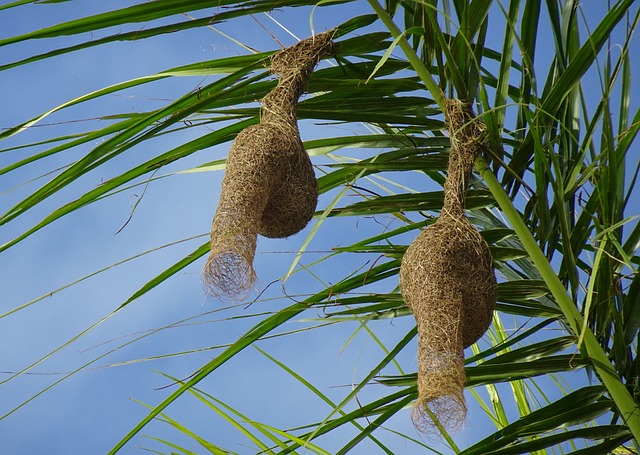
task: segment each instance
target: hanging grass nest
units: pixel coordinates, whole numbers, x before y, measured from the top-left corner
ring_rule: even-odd
[[[304,40],[272,56],[271,71],[279,77],[278,85],[262,99],[259,124],[248,127],[238,134],[229,151],[219,204],[213,220],[211,234],[211,251],[203,273],[204,287],[209,294],[216,297],[244,298],[255,282],[256,276],[253,265],[258,234],[271,238],[284,238],[295,234],[304,228],[312,218],[317,202],[317,183],[311,161],[303,146],[297,124],[296,108],[299,97],[303,94],[315,65],[325,56],[333,53],[332,30]]]
[[[477,119],[469,106],[457,100],[447,100],[445,113],[451,144],[447,179],[444,188],[444,206],[436,222],[422,231],[409,247],[403,257],[400,274],[400,287],[404,300],[416,319],[418,330],[418,399],[414,409],[413,420],[419,430],[430,433],[435,427],[431,414],[447,429],[456,429],[466,419],[466,405],[463,393],[465,379],[463,350],[481,337],[489,327],[495,306],[495,292],[496,280],[488,245],[464,214],[464,201],[475,158],[485,139],[485,125]]]

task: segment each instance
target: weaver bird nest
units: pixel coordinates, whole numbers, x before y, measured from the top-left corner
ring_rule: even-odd
[[[210,295],[220,297],[243,298],[253,286],[256,278],[253,263],[258,235],[273,238],[283,238],[295,234],[304,228],[312,218],[317,202],[317,184],[311,161],[303,146],[297,124],[296,107],[314,68],[321,58],[333,53],[332,30],[302,41],[273,55],[271,59],[271,72],[279,77],[278,85],[262,100],[259,124],[244,129],[235,139],[228,154],[226,172],[223,180],[220,200],[213,220],[211,232],[211,251],[203,273],[204,287]]]
[[[400,285],[403,298],[415,317],[418,329],[418,398],[413,415],[414,423],[419,430],[427,432],[434,430],[434,422],[429,415],[430,411],[445,428],[456,429],[466,418],[466,405],[463,393],[465,378],[463,350],[481,337],[490,325],[495,305],[495,292],[496,280],[488,245],[464,214],[464,201],[475,158],[485,139],[484,124],[476,118],[469,106],[457,100],[447,100],[445,114],[451,142],[447,179],[444,188],[444,206],[436,222],[422,231],[410,246],[403,257],[400,274]]]

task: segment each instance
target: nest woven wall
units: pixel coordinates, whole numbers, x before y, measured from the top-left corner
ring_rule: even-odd
[[[204,287],[210,295],[220,297],[243,298],[254,285],[256,277],[253,264],[258,234],[272,238],[288,237],[302,230],[312,218],[317,202],[317,184],[311,161],[303,146],[297,124],[296,107],[314,68],[321,58],[333,52],[332,30],[301,41],[271,57],[271,72],[279,77],[278,85],[262,100],[259,124],[244,129],[235,139],[228,154],[226,172],[223,179],[221,197],[213,220],[211,232],[211,251],[203,273]]]
[[[418,397],[413,416],[414,423],[420,431],[430,432],[435,429],[433,420],[429,417],[429,410],[445,428],[455,429],[466,419],[466,405],[463,393],[465,379],[463,350],[481,337],[490,325],[495,305],[495,292],[496,280],[488,245],[464,214],[464,201],[475,158],[485,139],[484,125],[474,114],[469,106],[457,100],[447,100],[445,113],[451,143],[443,209],[436,222],[422,231],[410,246],[403,257],[400,274],[400,285],[403,298],[415,317],[418,329]]]

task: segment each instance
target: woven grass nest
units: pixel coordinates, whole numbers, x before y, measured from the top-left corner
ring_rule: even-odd
[[[272,73],[279,77],[278,85],[262,99],[259,124],[248,127],[238,134],[229,151],[220,200],[213,220],[211,232],[211,251],[203,272],[203,285],[208,294],[215,297],[244,298],[257,280],[253,264],[258,235],[273,238],[284,238],[295,234],[304,228],[312,218],[317,202],[317,184],[311,161],[303,146],[297,124],[296,107],[314,68],[321,58],[333,53],[332,30],[302,41],[273,55],[270,62]]]
[[[466,417],[466,405],[463,393],[465,378],[463,350],[481,337],[489,327],[495,306],[495,292],[496,280],[488,245],[464,214],[464,200],[476,155],[485,140],[484,125],[474,114],[468,105],[458,100],[447,100],[445,114],[451,142],[447,179],[444,188],[445,197],[442,211],[436,222],[422,231],[410,246],[403,257],[400,274],[400,285],[403,298],[415,317],[418,329],[418,398],[413,415],[414,425],[420,430],[428,433],[436,431],[435,423],[429,414],[432,413],[441,425],[449,429],[457,429]]]

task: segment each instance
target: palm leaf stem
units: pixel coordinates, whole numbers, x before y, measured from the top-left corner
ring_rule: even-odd
[[[513,205],[511,200],[498,181],[484,158],[480,157],[476,160],[476,167],[497,202],[547,284],[566,319],[573,334],[577,337],[583,336],[585,355],[590,360],[615,403],[617,408],[636,440],[640,442],[640,409],[622,381],[592,331],[583,325],[583,318],[528,228]],[[444,110],[444,95],[426,67],[405,39],[401,37],[398,42],[409,61],[440,107]],[[388,14],[376,0],[368,0],[371,6],[394,37],[399,38],[401,33]]]
[[[444,111],[445,105],[444,93],[434,79],[420,58],[415,52],[409,43],[395,24],[385,9],[379,4],[377,0],[368,0],[370,4],[380,19],[398,42],[398,44],[407,57],[416,72],[427,88],[442,111]]]
[[[536,242],[530,231],[513,205],[511,200],[498,181],[484,158],[480,157],[476,161],[476,167],[504,214],[508,220],[545,281],[564,315],[571,330],[576,337],[583,336],[584,357],[590,360],[615,403],[618,410],[636,440],[640,442],[640,409],[622,381],[592,331],[584,325],[582,316],[544,254]]]

